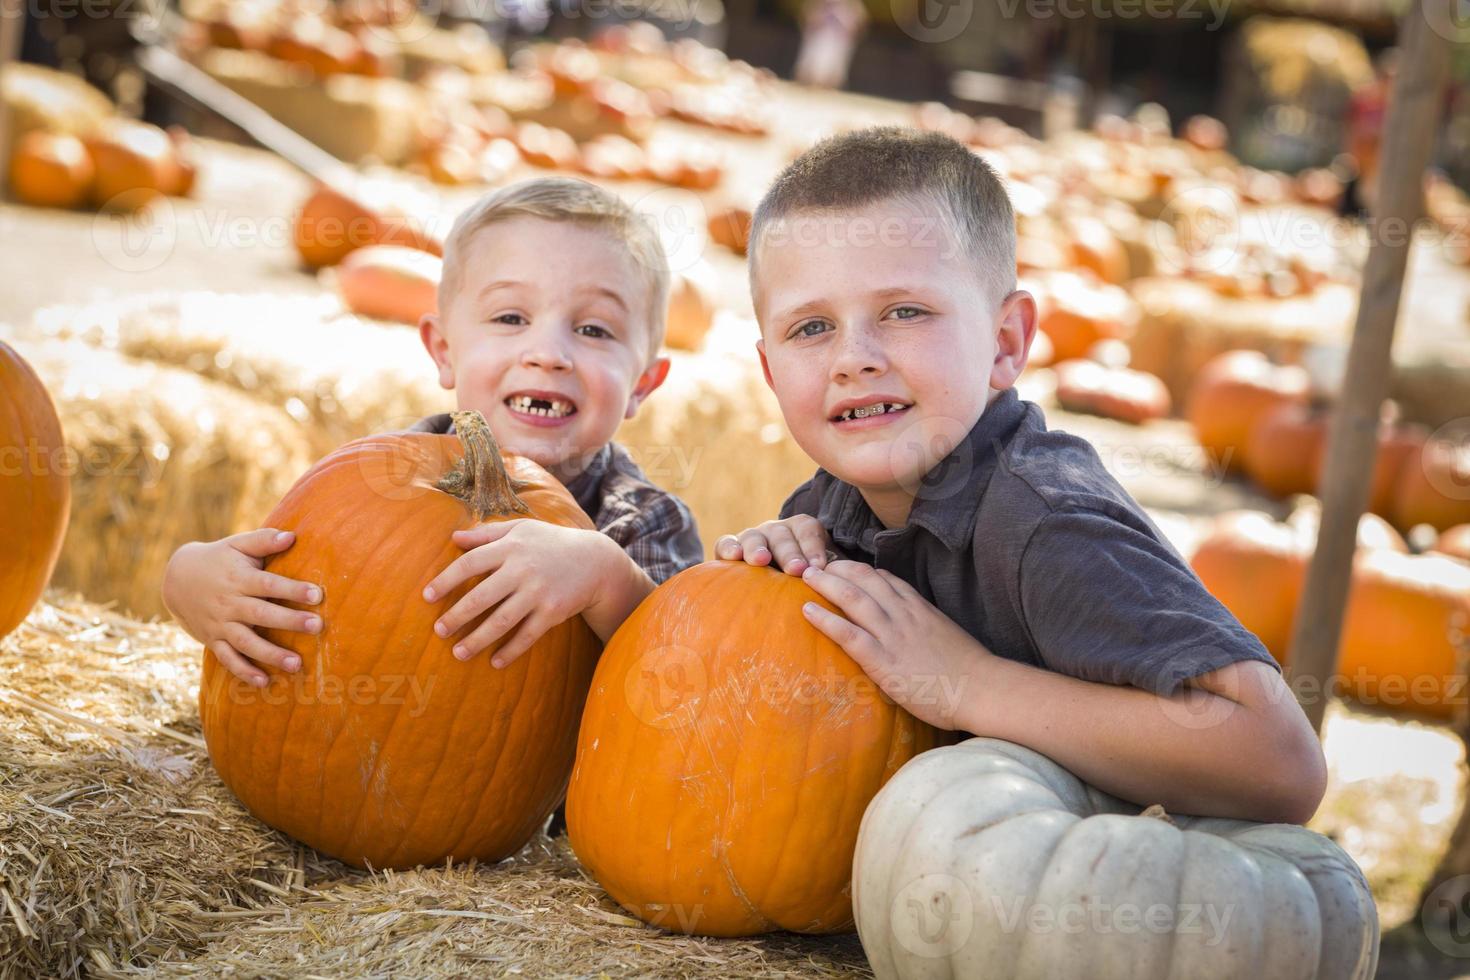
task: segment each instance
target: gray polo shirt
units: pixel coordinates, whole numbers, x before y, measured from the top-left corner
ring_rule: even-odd
[[[905,527],[884,529],[856,488],[822,470],[791,494],[781,509],[781,518],[800,513],[818,517],[839,556],[862,561],[898,575],[992,652],[1006,658],[1096,682],[1136,686],[1167,697],[1185,680],[1245,659],[1277,665],[1263,645],[1212,596],[1135,501],[1106,470],[1092,446],[1080,438],[1047,429],[1041,409],[1007,389],[989,405],[964,441],[923,479]]]

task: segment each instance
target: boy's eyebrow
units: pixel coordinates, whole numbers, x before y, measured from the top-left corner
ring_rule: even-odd
[[[623,309],[625,313],[628,312],[629,307],[622,295],[614,290],[601,286],[588,286],[583,288],[579,291],[586,292],[591,292],[610,299]]]
[[[609,288],[600,286],[586,286],[578,291],[583,292],[592,292],[610,299],[627,312],[629,308],[627,303],[621,294]],[[488,284],[481,289],[478,295],[480,299],[500,288],[515,287],[526,285],[525,283],[515,280],[497,280]]]

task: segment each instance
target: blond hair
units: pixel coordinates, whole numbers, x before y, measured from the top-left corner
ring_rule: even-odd
[[[473,235],[489,226],[518,217],[532,217],[550,221],[571,222],[585,228],[602,230],[626,247],[640,273],[649,303],[650,361],[656,356],[663,341],[671,276],[662,243],[651,222],[610,191],[584,180],[564,177],[549,177],[524,180],[484,195],[455,219],[444,245],[443,270],[438,294],[440,310],[447,309],[447,300],[462,288],[464,254]]]
[[[945,135],[891,126],[867,128],[826,138],[801,155],[779,174],[754,211],[748,245],[749,277],[753,296],[756,292],[758,247],[762,234],[776,220],[807,214],[836,214],[881,201],[895,200],[934,207],[955,241],[977,262],[989,293],[996,305],[1016,287],[1016,233],[1014,211],[1003,183],[994,169],[964,145]]]

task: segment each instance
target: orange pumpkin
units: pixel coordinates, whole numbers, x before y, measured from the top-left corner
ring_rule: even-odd
[[[668,346],[684,350],[698,350],[713,322],[715,307],[709,296],[709,269],[701,264],[694,269],[674,274],[671,286],[664,343]]]
[[[1433,551],[1470,562],[1470,524],[1462,524],[1448,529],[1440,534],[1433,547]]]
[[[742,256],[746,254],[753,215],[749,210],[739,207],[728,207],[715,213],[708,218],[707,231],[712,241],[733,251]]]
[[[492,667],[489,650],[464,663],[451,656],[456,637],[438,639],[432,625],[474,582],[431,604],[419,595],[427,581],[461,554],[450,533],[486,522],[527,517],[569,527],[593,527],[560,483],[529,460],[500,453],[480,414],[462,411],[453,418],[459,435],[401,434],[361,438],[326,456],[296,483],[266,522],[296,532],[296,545],[266,563],[270,571],[317,584],[323,590],[321,634],[265,631],[269,639],[300,654],[303,668],[293,675],[268,668],[269,685],[259,689],[240,681],[206,655],[200,693],[201,723],[211,758],[223,781],[258,818],[303,842],[352,864],[384,868],[469,859],[498,860],[520,850],[563,797],[574,755],[577,723],[600,647],[580,616],[558,625],[506,669]]]
[[[1241,455],[1244,472],[1266,492],[1279,497],[1316,492],[1321,461],[1326,445],[1328,420],[1326,414],[1305,404],[1289,401],[1272,406],[1262,413],[1250,431]]]
[[[1257,351],[1237,350],[1221,354],[1203,365],[1193,384],[1186,413],[1200,444],[1229,469],[1240,469],[1243,465],[1243,450],[1255,425],[1267,412],[1284,403],[1307,404],[1311,378],[1300,366],[1275,366]]]
[[[70,484],[63,455],[65,448],[61,426],[49,394],[33,370],[13,349],[0,341],[0,535],[7,544],[0,554],[0,639],[9,634],[24,619],[44,591],[59,556],[69,516]]]
[[[1278,522],[1257,511],[1235,511],[1218,516],[1191,560],[1191,565],[1206,587],[1249,631],[1256,635],[1279,662],[1286,665],[1294,619],[1309,562],[1317,541],[1317,514],[1305,508],[1292,515],[1288,522]],[[1383,550],[1405,553],[1408,549],[1402,538],[1382,519],[1368,513],[1360,520],[1357,535],[1357,554]]]
[[[171,191],[179,183],[174,145],[164,130],[150,124],[131,121],[117,121],[86,141],[96,175],[89,192],[94,205],[112,210],[134,210]]]
[[[1033,276],[1044,285],[1050,300],[1045,311],[1039,311],[1038,328],[1051,339],[1058,362],[1085,357],[1096,344],[1111,339],[1126,340],[1131,336],[1138,319],[1138,308],[1128,293],[1119,287],[1070,272],[1033,272]]]
[[[1384,552],[1362,554],[1356,562],[1337,666],[1350,696],[1369,704],[1441,718],[1453,718],[1456,704],[1465,698],[1463,657],[1470,652],[1470,567],[1445,556],[1414,556]]]
[[[1394,495],[1393,520],[1398,527],[1406,529],[1425,523],[1440,531],[1470,521],[1470,447],[1445,439],[1431,439],[1407,453],[1399,473]]]
[[[86,201],[94,175],[94,167],[84,144],[76,136],[33,130],[21,138],[10,160],[9,179],[11,191],[16,200],[36,206],[67,208],[77,207]]]
[[[425,252],[401,246],[375,245],[358,249],[348,255],[335,270],[336,286],[348,308],[359,315],[417,325],[423,316],[436,312],[438,287],[442,273],[442,259]]]
[[[851,866],[860,820],[872,796],[907,759],[941,742],[941,735],[888,701],[845,653],[806,621],[800,609],[807,600],[832,608],[799,579],[745,563],[707,562],[676,575],[642,603],[611,639],[599,663],[585,712],[566,809],[570,841],[579,860],[620,904],[646,921],[671,930],[719,936],[746,935],[776,930],[819,933],[852,929]],[[758,610],[760,629],[749,629],[749,615]]]
[[[174,165],[171,172],[172,178],[164,189],[166,193],[172,196],[188,196],[192,191],[196,182],[198,173],[198,156],[196,146],[190,133],[181,126],[172,125],[166,131],[172,145]]]
[[[1133,424],[1139,424],[1167,416],[1170,409],[1169,394],[1162,381],[1154,375],[1124,367],[1112,367],[1087,359],[1075,359],[1057,364],[1054,369],[1057,382],[1056,394],[1059,403],[1065,410],[1094,414]]]
[[[1073,215],[1064,220],[1064,225],[1070,248],[1071,265],[1089,271],[1104,283],[1121,284],[1129,278],[1130,265],[1127,251],[1114,233],[1101,219],[1088,215]]]
[[[409,213],[386,192],[361,185],[346,190],[321,183],[304,202],[293,226],[293,240],[298,253],[309,267],[318,268],[335,265],[355,249],[372,244],[390,244],[416,248],[434,255],[442,255],[442,245],[424,225],[423,215]]]

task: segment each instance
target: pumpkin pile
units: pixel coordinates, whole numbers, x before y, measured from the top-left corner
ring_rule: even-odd
[[[843,651],[804,619],[802,604],[820,599],[804,582],[773,569],[729,562],[710,562],[687,569],[664,584],[639,606],[608,643],[594,677],[583,720],[567,802],[568,837],[580,861],[615,900],[639,918],[667,929],[714,936],[741,936],[781,929],[812,934],[852,928],[851,864],[861,816],[875,793],[906,760],[941,742],[943,736],[889,701]],[[746,620],[759,609],[758,628]]]
[[[0,561],[0,639],[11,632],[25,618],[40,597],[56,565],[68,523],[70,494],[61,424],[51,398],[32,367],[4,342],[0,342],[0,445],[6,452],[0,459],[0,538],[7,543]]]
[[[404,434],[361,438],[326,456],[298,481],[265,523],[296,532],[297,544],[267,563],[268,570],[322,587],[321,634],[265,632],[269,639],[300,654],[303,667],[295,675],[272,670],[268,686],[259,690],[230,675],[213,657],[205,657],[199,698],[201,722],[212,762],[225,783],[256,817],[327,854],[358,866],[395,868],[475,858],[494,862],[519,851],[562,799],[573,760],[577,723],[599,651],[598,639],[578,616],[554,628],[508,668],[494,668],[488,653],[462,663],[449,652],[457,638],[437,638],[433,622],[476,583],[467,583],[435,604],[421,600],[426,580],[459,555],[450,534],[489,521],[528,517],[570,527],[591,528],[591,523],[561,485],[528,459],[501,455],[482,417],[472,412],[454,415],[458,436]]]
[[[104,95],[77,79],[60,80],[61,73],[29,64],[6,69],[5,93],[8,106],[28,101],[43,105],[59,99],[62,105],[86,106],[76,115],[59,118],[47,112],[17,113],[19,123],[8,167],[9,191],[16,201],[40,207],[75,208],[84,206],[129,211],[146,206],[159,196],[186,196],[192,191],[197,175],[197,154],[188,131],[176,125],[164,130],[154,125],[118,116]]]
[[[1470,633],[1470,565],[1441,554],[1410,555],[1404,541],[1385,521],[1370,514],[1361,520],[1346,614],[1338,656],[1338,687],[1362,702],[1439,718],[1450,718],[1465,697],[1462,660]],[[1284,524],[1258,512],[1234,512],[1218,517],[1190,563],[1209,591],[1285,665],[1289,664],[1289,643],[1316,537],[1315,514],[1304,508]]]
[[[1317,493],[1325,460],[1330,404],[1313,396],[1308,372],[1295,365],[1275,365],[1258,351],[1236,350],[1212,359],[1197,377],[1186,412],[1199,444],[1227,469],[1242,472],[1265,491],[1278,497]],[[1425,427],[1396,421],[1391,406],[1387,408],[1379,431],[1368,509],[1405,531],[1424,523],[1439,531],[1470,521],[1470,448],[1444,437],[1432,437]]]

